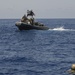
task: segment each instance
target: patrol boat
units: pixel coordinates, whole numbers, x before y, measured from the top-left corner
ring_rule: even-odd
[[[18,28],[20,30],[33,30],[31,29],[40,30],[48,30],[50,28],[40,23],[38,23],[38,22],[33,25],[25,23],[26,22],[16,22],[16,24],[15,24]]]
[[[33,29],[40,30],[48,30],[49,28],[45,26],[45,25],[38,22],[36,22],[34,21],[34,17],[33,16],[35,15],[33,11],[31,10],[32,11],[27,10],[27,15],[24,15],[21,20],[20,22],[16,22],[16,24],[15,24],[19,29],[20,30],[29,30]],[[29,16],[32,18],[28,19],[28,17]]]

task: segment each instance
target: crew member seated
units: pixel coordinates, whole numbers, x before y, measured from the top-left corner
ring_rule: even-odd
[[[28,19],[26,15],[24,15],[21,20],[21,22],[23,22],[28,23]]]

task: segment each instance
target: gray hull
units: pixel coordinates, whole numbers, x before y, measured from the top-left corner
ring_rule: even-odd
[[[33,29],[40,30],[48,30],[49,28],[45,26],[36,25],[32,25],[21,22],[17,22],[15,25],[20,29],[18,30],[29,30]]]

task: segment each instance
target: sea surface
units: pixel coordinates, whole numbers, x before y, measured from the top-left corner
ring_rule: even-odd
[[[0,75],[68,75],[70,74],[66,71],[68,70],[72,67],[70,66],[75,63],[75,19],[37,19],[37,21],[43,23],[51,29],[47,30],[26,30],[20,31],[15,25],[16,22],[21,20],[19,19],[0,19]]]

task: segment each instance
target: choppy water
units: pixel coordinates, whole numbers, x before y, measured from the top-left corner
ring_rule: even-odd
[[[48,30],[42,31],[44,30],[29,30],[19,31],[17,27],[15,26],[15,22],[19,20],[17,19],[0,19],[0,75],[70,75],[67,72],[68,68],[69,70],[71,66],[71,64],[75,63],[75,19],[38,19],[38,21],[43,23],[47,26],[51,28]]]

